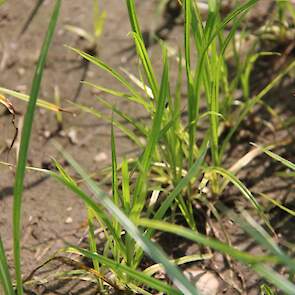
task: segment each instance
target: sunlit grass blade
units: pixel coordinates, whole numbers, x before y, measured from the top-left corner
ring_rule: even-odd
[[[295,286],[292,282],[288,281],[285,277],[276,272],[268,266],[260,264],[256,264],[258,265],[253,265],[253,269],[264,278],[286,294],[290,295],[294,295]]]
[[[103,192],[74,159],[69,155],[62,151],[64,157],[85,181],[94,195],[98,198],[102,206],[109,211],[113,218],[117,220],[121,225],[145,252],[149,256],[156,262],[162,264],[170,278],[183,294],[199,294],[195,288],[182,274],[174,265],[170,263],[166,255],[149,239],[142,235],[138,228],[134,224],[113,202],[106,193]],[[81,194],[72,183],[65,183],[63,178],[56,174],[51,174],[58,180],[66,184],[71,189],[77,192],[79,197],[81,197],[86,204],[94,211],[98,211],[98,205],[89,197],[85,194]]]
[[[140,59],[142,63],[146,77],[149,83],[149,85],[153,93],[154,98],[157,99],[158,95],[158,86],[157,82],[151,62],[146,48],[144,42],[139,24],[137,17],[135,5],[135,1],[133,0],[126,0],[127,4],[128,12],[132,30],[133,32],[133,36],[137,51],[137,55]]]
[[[290,269],[295,274],[295,261],[291,259],[288,256],[271,237],[262,226],[255,221],[246,211],[242,212],[243,219],[238,217],[235,218],[243,230],[249,234],[253,238],[262,246],[275,256],[279,261]]]
[[[106,267],[110,268],[114,272],[117,274],[120,273],[129,275],[127,276],[141,283],[143,283],[150,287],[162,292],[165,292],[165,294],[180,294],[180,292],[165,283],[153,278],[148,274],[143,273],[145,272],[135,270],[125,265],[119,263],[106,257],[94,252],[87,251],[86,249],[78,248],[73,246],[65,249],[66,252],[78,254],[82,255],[88,258],[97,260]]]
[[[222,253],[227,254],[236,259],[244,263],[249,264],[254,264],[264,262],[275,262],[277,261],[276,257],[270,256],[255,256],[249,253],[241,251],[226,244],[213,239],[202,234],[182,226],[169,223],[158,220],[154,220],[141,218],[136,220],[135,219],[135,223],[140,226],[146,227],[151,229],[163,231],[171,233],[185,238],[195,242],[199,244],[207,246]]]
[[[50,110],[56,112],[66,111],[64,109],[55,104],[53,104],[49,102],[42,99],[37,99],[36,105],[39,107]],[[3,93],[11,96],[23,101],[28,102],[29,102],[30,98],[30,96],[26,95],[16,91],[10,90],[6,88],[0,87],[0,93]]]
[[[275,285],[280,289],[286,292],[286,294],[293,294],[295,289],[295,285],[271,269],[267,267],[264,263],[270,262],[277,263],[281,260],[276,256],[259,256],[247,253],[236,249],[226,244],[210,238],[206,236],[191,230],[178,225],[171,224],[161,221],[145,219],[139,219],[135,221],[138,225],[155,229],[167,232],[178,235],[195,242],[209,247],[225,254],[226,254],[247,265],[250,265],[253,269],[270,282]]]
[[[205,260],[210,259],[213,257],[213,254],[203,254],[205,255],[199,254],[193,254],[195,255],[190,255],[181,257],[176,259],[170,260],[173,263],[177,265],[182,265],[186,263],[190,263],[192,262]],[[155,274],[155,273],[163,270],[163,266],[159,264],[155,264],[147,268],[142,272],[151,276],[151,275]]]
[[[256,145],[255,143],[254,146],[258,147],[258,148],[270,157],[277,161],[282,163],[283,165],[292,170],[295,171],[295,164],[291,162],[277,154],[266,148]]]
[[[30,140],[33,121],[36,104],[39,93],[40,87],[49,47],[50,46],[55,29],[60,9],[61,1],[57,0],[55,6],[49,25],[47,34],[44,41],[39,58],[32,84],[30,99],[28,103],[27,111],[25,115],[21,138],[19,155],[16,172],[14,190],[13,213],[13,226],[14,254],[14,258],[18,295],[22,295],[23,293],[21,270],[20,240],[21,236],[21,214],[22,196],[24,185],[24,181],[27,158]]]
[[[253,109],[254,106],[260,101],[261,101],[264,96],[280,82],[282,78],[292,70],[295,66],[295,61],[294,61],[290,64],[276,76],[273,80],[256,95],[246,102],[246,104],[241,107],[241,109],[236,118],[235,123],[230,130],[223,142],[221,148],[220,155],[223,156],[224,152],[230,141],[233,135],[237,130],[240,125],[246,117]]]
[[[129,94],[111,89],[97,85],[94,84],[86,81],[81,81],[81,83],[87,86],[92,87],[97,90],[101,92],[104,92],[117,97],[121,97],[128,100],[129,101],[134,102],[138,104],[143,106],[147,111],[149,111],[151,107],[149,106],[148,102],[145,101],[141,98],[135,97]]]
[[[219,167],[212,167],[208,168],[208,171],[213,171],[221,175],[231,182],[240,190],[243,195],[253,206],[259,213],[262,213],[263,211],[261,207],[254,196],[252,194],[242,182],[233,174],[229,171],[223,168]]]
[[[140,104],[145,105],[146,108],[150,108],[148,104],[141,96],[129,83],[122,75],[99,59],[78,49],[67,46],[69,49],[75,52],[85,59],[107,72],[117,80],[125,87],[129,90],[135,100],[136,98]]]
[[[72,103],[72,104],[80,109],[85,112],[90,114],[111,124],[112,124],[119,129],[131,140],[138,146],[141,147],[143,147],[143,145],[139,138],[131,129],[127,127],[122,123],[121,123],[117,120],[106,115],[96,109],[80,104],[76,103]]]
[[[11,278],[8,265],[4,248],[3,243],[1,237],[0,238],[0,282],[3,288],[5,295],[15,295],[15,293],[13,289],[12,279]],[[0,286],[0,290],[1,292],[1,288]]]
[[[273,204],[289,214],[294,217],[295,217],[295,211],[289,208],[288,208],[280,203],[280,202],[270,197],[265,194],[261,193],[260,195],[269,201],[273,203]]]
[[[160,90],[158,98],[156,100],[157,107],[156,108],[156,112],[154,116],[151,129],[147,139],[147,145],[144,151],[143,155],[140,160],[140,166],[141,172],[136,182],[133,200],[132,213],[137,214],[141,211],[144,206],[144,200],[145,192],[143,188],[145,183],[149,167],[150,167],[160,134],[162,121],[164,115],[165,105],[169,92],[169,81],[168,72],[169,74],[168,65],[167,52],[166,48],[163,48],[163,60],[164,66],[163,70]]]

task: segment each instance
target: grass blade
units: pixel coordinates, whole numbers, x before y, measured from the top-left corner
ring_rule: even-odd
[[[156,112],[152,123],[152,127],[147,140],[147,145],[140,162],[141,173],[137,180],[135,188],[134,197],[134,201],[132,211],[134,214],[138,214],[142,210],[144,203],[143,196],[145,195],[143,190],[143,186],[147,175],[146,175],[151,163],[154,152],[160,135],[161,129],[161,125],[164,113],[165,107],[165,102],[167,101],[167,97],[169,93],[169,79],[168,75],[169,71],[168,68],[167,51],[164,47],[163,52],[164,69],[163,70],[160,91],[159,95],[157,99],[157,103]]]
[[[162,264],[170,278],[183,294],[187,295],[194,294],[199,294],[195,287],[184,277],[177,267],[170,263],[167,257],[162,250],[157,247],[151,240],[142,235],[138,228],[134,224],[113,202],[106,193],[104,193],[92,179],[90,179],[88,175],[76,161],[69,155],[62,151],[62,153],[65,158],[77,172],[86,182],[90,189],[99,200],[102,206],[106,208],[110,213],[122,226],[144,251],[149,256],[156,262]],[[97,206],[93,200],[85,195],[83,201],[96,212]],[[60,181],[64,181],[56,174],[51,174]]]
[[[150,287],[157,289],[158,291],[165,292],[165,294],[181,294],[177,290],[170,286],[154,278],[149,275],[144,273],[145,272],[135,270],[125,265],[119,263],[113,260],[101,255],[97,253],[91,252],[84,249],[78,248],[73,246],[64,250],[67,252],[82,255],[91,259],[97,259],[100,263],[116,272],[121,272],[128,275],[131,278],[145,284]]]
[[[295,285],[271,269],[270,269],[263,263],[270,262],[279,262],[280,257],[274,256],[255,256],[246,252],[243,252],[232,247],[226,244],[210,238],[206,236],[191,230],[178,225],[175,225],[160,221],[147,219],[139,219],[135,221],[138,225],[155,229],[160,230],[178,235],[195,242],[209,247],[221,252],[227,254],[241,262],[245,264],[249,265],[258,273],[287,294],[294,294]]]
[[[13,228],[14,250],[14,257],[17,286],[18,295],[23,295],[22,279],[21,274],[20,251],[21,223],[21,211],[22,195],[24,187],[24,181],[27,158],[31,134],[32,126],[36,104],[39,93],[43,72],[44,69],[48,51],[55,29],[60,9],[61,1],[57,0],[55,6],[49,25],[48,29],[39,58],[34,77],[31,90],[30,98],[24,120],[19,155],[16,172],[14,190],[13,215]]]
[[[3,93],[11,96],[23,101],[28,102],[29,102],[30,98],[28,95],[15,91],[11,90],[6,88],[0,87],[0,93]],[[64,110],[57,105],[42,99],[37,99],[36,105],[39,107],[50,110],[55,112],[59,112]]]
[[[295,164],[287,160],[273,152],[266,148],[261,147],[254,144],[254,146],[258,147],[258,148],[270,157],[277,161],[282,163],[283,165],[292,170],[295,171]]]
[[[4,292],[7,295],[15,295],[15,293],[13,289],[12,280],[10,275],[6,257],[4,248],[1,237],[0,238],[0,281],[2,285]]]

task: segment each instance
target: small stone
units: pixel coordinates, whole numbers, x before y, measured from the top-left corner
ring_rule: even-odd
[[[17,73],[18,71],[19,76],[23,76],[25,73],[25,69],[23,68],[18,68]]]
[[[183,274],[189,279],[192,284],[196,286],[201,295],[216,295],[218,294],[219,286],[219,282],[218,278],[214,273],[196,267],[192,267],[185,270],[184,270]]]
[[[65,221],[66,224],[71,224],[73,221],[74,220],[70,217],[68,217]]]
[[[68,137],[71,143],[75,145],[78,144],[78,140],[77,131],[74,129],[70,129],[70,131],[68,133]]]
[[[46,139],[50,138],[51,134],[52,133],[48,130],[45,130],[43,134]]]
[[[97,154],[94,159],[96,163],[97,162],[101,162],[107,160],[107,156],[106,153],[102,152],[101,152]]]

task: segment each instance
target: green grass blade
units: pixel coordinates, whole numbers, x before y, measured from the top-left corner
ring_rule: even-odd
[[[224,243],[211,239],[206,236],[191,230],[178,225],[171,224],[161,221],[145,219],[139,219],[135,221],[138,225],[155,229],[171,233],[178,235],[195,242],[209,247],[232,257],[245,264],[249,265],[258,273],[287,294],[294,294],[295,285],[271,269],[270,269],[263,263],[270,262],[279,262],[279,257],[275,256],[258,256],[243,252],[232,247]]]
[[[88,228],[88,234],[89,248],[91,252],[97,252],[97,248],[95,236],[94,223],[95,215],[90,208],[87,210]],[[97,259],[93,258],[92,261],[94,269],[99,273],[100,271],[99,265],[99,261]],[[103,284],[101,279],[98,279],[97,281],[101,289],[103,289]]]
[[[245,197],[253,206],[259,213],[263,213],[262,209],[257,201],[250,191],[247,188],[236,176],[229,171],[223,168],[219,167],[211,167],[207,169],[209,170],[207,171],[213,171],[221,175],[234,184],[241,192]]]
[[[154,278],[149,275],[144,273],[145,272],[135,270],[125,265],[119,263],[113,260],[94,252],[87,251],[86,249],[83,249],[72,246],[64,250],[67,252],[82,255],[88,258],[97,260],[106,267],[110,268],[116,273],[120,272],[128,275],[132,279],[145,284],[150,287],[162,292],[166,294],[181,294],[177,290],[170,286]]]
[[[277,161],[281,163],[288,168],[294,171],[295,171],[295,164],[282,157],[266,148],[259,146],[254,144],[254,146],[258,147],[258,148],[270,157]]]
[[[274,257],[268,256],[255,256],[246,252],[243,252],[228,245],[208,237],[193,230],[186,228],[182,226],[172,224],[158,220],[154,220],[141,218],[142,219],[135,220],[135,223],[140,226],[141,226],[171,233],[185,238],[195,242],[199,244],[207,246],[222,253],[227,254],[236,259],[244,263],[249,264],[254,264],[264,262],[274,262],[278,260]]]
[[[153,69],[148,53],[146,49],[142,35],[137,17],[135,5],[135,1],[133,0],[126,0],[131,27],[133,32],[133,36],[137,51],[137,54],[141,61],[144,69],[145,70],[145,74],[148,81],[154,97],[157,98],[158,96],[158,86],[156,78]]]
[[[29,102],[30,98],[28,95],[15,91],[11,90],[6,88],[0,87],[0,93],[6,94],[16,98],[23,101],[28,102]],[[59,112],[63,110],[62,108],[55,104],[53,104],[45,100],[41,99],[37,99],[36,105],[39,107],[50,110],[55,112]]]
[[[273,204],[281,209],[294,217],[295,217],[295,211],[286,207],[283,205],[278,201],[262,193],[260,195],[269,201],[273,203]]]
[[[113,105],[105,100],[99,97],[96,97],[97,100],[105,107],[110,110],[114,113],[121,117],[122,119],[128,123],[130,123],[137,131],[141,133],[141,136],[147,136],[147,134],[145,126],[137,119],[135,119],[131,117],[125,113],[121,111]]]
[[[133,97],[133,98],[137,99],[138,103],[142,104],[143,105],[147,108],[149,108],[149,105],[140,95],[128,82],[121,74],[103,62],[99,59],[78,49],[67,46],[69,49],[75,52],[85,59],[107,72],[111,75],[117,80],[125,87],[129,90]]]
[[[175,264],[177,265],[181,265],[192,262],[205,260],[213,258],[213,254],[203,254],[205,255],[199,254],[193,254],[195,255],[191,255],[185,256],[171,260],[170,261]],[[147,268],[143,271],[144,273],[150,275],[150,276],[155,274],[155,273],[163,270],[163,266],[159,264],[155,264]]]
[[[264,88],[255,96],[249,100],[247,102],[242,108],[241,112],[238,115],[236,119],[235,124],[230,130],[228,134],[224,140],[220,152],[221,156],[223,155],[225,150],[233,135],[236,131],[242,122],[251,111],[256,104],[261,101],[264,96],[281,81],[282,78],[292,70],[295,66],[295,61],[294,61],[290,64],[281,72]]]
[[[112,195],[114,204],[118,207],[120,207],[121,206],[119,196],[119,184],[117,170],[118,172],[117,161],[116,146],[114,132],[114,128],[112,123],[111,130],[111,145],[112,165]],[[121,227],[117,220],[113,218],[113,226],[117,236],[119,237],[121,233]],[[120,259],[120,255],[119,248],[117,248],[115,243],[113,250],[114,248],[114,252],[113,254],[115,258],[119,263]]]
[[[86,81],[81,81],[82,84],[88,86],[88,87],[92,87],[100,92],[104,92],[112,95],[117,97],[121,97],[126,99],[129,101],[134,102],[141,105],[148,111],[150,111],[151,107],[148,103],[139,96],[135,97],[126,93],[103,87]],[[1,87],[0,89],[1,91]]]
[[[145,181],[146,181],[147,173],[152,161],[153,154],[155,151],[156,147],[161,131],[161,125],[165,108],[165,103],[167,100],[169,86],[168,75],[169,71],[168,68],[167,51],[164,47],[163,52],[164,70],[163,68],[162,78],[159,96],[157,102],[156,112],[153,119],[152,126],[151,130],[148,136],[146,148],[140,161],[141,172],[137,180],[134,193],[134,198],[132,210],[133,214],[138,214],[142,209],[144,205],[144,200],[143,198],[145,194],[143,189]]]
[[[294,295],[295,285],[293,284],[284,277],[273,270],[267,266],[266,265],[258,264],[259,265],[254,265],[253,268],[254,270],[268,281],[284,292],[284,294],[293,295]]]
[[[121,166],[122,174],[122,200],[124,208],[124,211],[128,213],[129,211],[130,213],[131,205],[130,207],[131,202],[130,189],[130,183],[129,174],[128,161],[124,158],[122,162],[122,168]]]
[[[50,171],[50,175],[66,186],[78,196],[86,205],[88,209],[92,209],[93,213],[98,221],[102,222],[111,234],[116,242],[116,246],[120,249],[120,252],[125,258],[126,254],[126,249],[121,239],[117,234],[117,232],[113,226],[112,221],[107,213],[90,198],[89,198],[87,194],[83,192],[80,188],[75,182],[67,173],[58,162],[55,161],[55,164],[60,174],[55,173]]]
[[[1,237],[0,238],[0,282],[3,288],[5,295],[15,295],[15,293],[13,289],[12,280],[10,274],[8,265],[7,261],[3,244]]]
[[[153,97],[157,98],[158,94],[158,86],[151,62],[146,49],[143,41],[139,36],[137,33],[133,33],[134,42],[135,42],[137,50],[137,53],[142,63],[146,77],[153,94]]]
[[[55,6],[48,29],[48,31],[43,44],[37,65],[33,81],[31,91],[30,98],[25,116],[21,139],[19,155],[16,172],[14,190],[13,215],[13,228],[14,250],[15,269],[18,295],[23,295],[22,279],[21,274],[20,249],[21,227],[21,209],[23,188],[27,158],[34,114],[38,97],[44,68],[48,51],[55,29],[60,9],[61,1],[57,0]]]
[[[92,107],[89,107],[81,104],[75,103],[71,103],[74,105],[85,112],[86,112],[96,117],[112,124],[119,129],[131,140],[138,146],[140,147],[144,147],[142,143],[136,134],[130,129],[123,124],[113,118],[111,118],[108,116],[97,110]]]
[[[176,186],[174,190],[170,193],[157,211],[153,217],[153,219],[160,220],[164,217],[167,211],[178,196],[182,191],[183,189],[187,187],[192,179],[197,176],[200,171],[202,165],[206,154],[207,152],[207,147],[208,146],[204,145],[204,149],[201,153],[198,159],[193,165],[190,169],[187,174]],[[155,231],[152,229],[147,229],[145,233],[145,236],[150,239]],[[143,255],[142,251],[138,251],[136,254],[136,259],[134,259],[138,262],[142,256]]]
[[[242,219],[238,217],[234,217],[242,228],[261,245],[280,260],[282,264],[283,264],[288,267],[294,274],[295,272],[295,262],[286,254],[284,252],[278,245],[271,237],[262,226],[255,221],[247,212],[243,212],[243,219]]]
[[[199,294],[195,288],[182,274],[174,265],[170,263],[166,255],[149,239],[143,236],[139,230],[134,224],[113,202],[106,193],[104,193],[82,168],[71,156],[62,151],[64,157],[85,181],[94,195],[98,198],[103,207],[108,210],[112,217],[116,219],[128,233],[146,253],[149,256],[157,263],[161,263],[164,267],[168,275],[174,283],[179,289],[184,294]],[[90,198],[85,195],[83,196],[85,203],[90,206],[95,212],[98,207],[96,203]],[[58,175],[51,174],[58,179],[59,179]]]
[[[173,191],[169,194],[156,213],[153,218],[156,219],[162,219],[169,208],[173,202],[182,191],[185,187],[186,188],[192,179],[193,178],[197,176],[200,171],[201,166],[203,163],[205,156],[207,152],[207,146],[201,153],[198,159],[190,169],[187,174],[178,184]]]

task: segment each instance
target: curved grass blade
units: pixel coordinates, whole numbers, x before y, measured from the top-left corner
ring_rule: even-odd
[[[207,146],[204,145],[204,149],[201,153],[198,159],[193,165],[190,169],[187,174],[177,185],[174,190],[170,193],[157,211],[153,217],[153,219],[157,220],[161,220],[165,215],[167,211],[171,206],[173,202],[178,196],[182,191],[183,189],[187,187],[192,179],[197,176],[200,171],[202,165],[206,154],[207,152]],[[151,238],[155,230],[150,228],[145,231],[144,235],[149,239]],[[136,259],[137,263],[139,262],[144,252],[140,251],[139,250],[136,254]]]
[[[205,255],[199,254],[193,254],[195,255],[190,255],[181,257],[176,259],[170,260],[173,264],[180,265],[184,265],[182,264],[198,261],[210,259],[213,257],[213,254],[203,254]],[[150,275],[150,276],[158,272],[163,270],[163,266],[160,264],[155,264],[147,268],[143,271],[144,273]]]
[[[282,163],[283,165],[292,170],[295,171],[295,164],[282,157],[266,148],[259,146],[255,144],[252,144],[257,147],[266,154],[270,157],[277,161]]]
[[[24,94],[16,91],[11,90],[6,88],[0,87],[0,93],[3,93],[11,96],[23,101],[28,102],[29,102],[30,98],[30,96]],[[39,107],[50,110],[55,112],[66,111],[58,106],[59,105],[53,104],[51,103],[42,99],[37,99],[36,105]]]
[[[199,233],[183,227],[178,225],[171,224],[161,221],[146,219],[139,219],[135,221],[138,225],[155,229],[175,234],[200,244],[204,245],[228,255],[245,264],[249,265],[258,273],[287,294],[294,294],[295,286],[293,283],[285,279],[285,278],[266,266],[264,263],[271,262],[277,263],[282,262],[278,256],[255,256],[246,252],[243,252],[232,247],[224,243],[211,239],[206,236]]]
[[[186,295],[195,294],[199,294],[195,287],[182,274],[177,267],[170,263],[167,257],[160,248],[159,248],[149,239],[144,236],[134,224],[113,202],[106,193],[104,193],[92,179],[90,179],[88,175],[82,168],[71,156],[67,154],[63,151],[61,151],[64,157],[85,181],[94,195],[98,198],[102,206],[106,208],[110,213],[122,226],[144,251],[149,256],[157,263],[161,263],[164,267],[168,275],[181,292]],[[96,212],[98,205],[89,197],[85,194],[83,199],[88,206]],[[52,174],[58,181],[64,182],[63,178],[58,175],[59,174]],[[71,184],[67,185],[70,187]]]
[[[20,250],[21,226],[21,214],[22,196],[24,185],[24,181],[27,158],[30,140],[33,121],[36,104],[39,93],[40,87],[49,47],[50,46],[55,29],[59,13],[61,2],[61,0],[57,0],[54,9],[49,25],[48,30],[41,51],[33,80],[31,91],[30,98],[25,116],[21,139],[19,155],[16,172],[14,188],[13,217],[13,230],[15,270],[16,274],[17,288],[18,295],[23,295],[22,279],[21,275]]]
[[[0,238],[0,282],[6,295],[15,295],[15,293],[13,289],[12,280],[9,271],[9,269],[6,257],[4,248],[1,237]]]
[[[284,277],[276,272],[272,269],[265,265],[259,264],[253,266],[253,269],[259,274],[266,279],[271,283],[276,286],[286,294],[289,295],[294,295],[295,285],[293,284]]]
[[[90,62],[95,65],[109,73],[125,87],[129,90],[132,95],[134,101],[136,99],[138,103],[143,105],[146,109],[149,109],[149,105],[141,96],[128,82],[124,77],[115,70],[106,64],[96,57],[95,57],[80,50],[69,46],[66,46],[66,47],[80,55],[82,57]]]
[[[275,262],[277,261],[276,257],[270,256],[254,256],[246,252],[243,252],[228,245],[208,237],[193,230],[184,227],[179,225],[172,224],[158,220],[154,220],[141,218],[136,220],[135,219],[135,223],[140,226],[151,228],[155,230],[159,230],[171,233],[185,238],[195,242],[209,247],[222,253],[227,254],[236,259],[246,264],[254,264],[264,262]]]
[[[137,145],[140,147],[144,147],[142,143],[136,134],[130,129],[123,124],[119,122],[119,121],[109,117],[101,112],[91,107],[86,106],[81,104],[71,102],[74,105],[85,112],[89,113],[96,117],[104,120],[105,121],[110,123],[119,129],[131,140]]]
[[[137,214],[141,211],[144,206],[144,199],[145,194],[143,189],[149,167],[150,167],[152,160],[161,131],[161,126],[165,108],[165,102],[167,101],[167,97],[169,93],[169,79],[168,74],[169,72],[168,67],[167,52],[166,48],[163,48],[163,59],[164,65],[159,96],[156,100],[157,105],[155,114],[153,120],[151,129],[147,139],[147,145],[145,149],[142,157],[140,161],[141,172],[136,182],[134,194],[134,198],[132,210],[132,213]]]
[[[260,193],[260,195],[269,201],[273,203],[273,204],[289,214],[294,217],[295,217],[295,211],[286,207],[283,205],[278,201],[262,193]]]
[[[72,246],[65,249],[65,252],[73,253],[81,255],[91,259],[95,259],[105,266],[111,269],[116,273],[123,273],[127,275],[131,278],[137,281],[145,284],[150,287],[162,292],[165,292],[165,294],[181,294],[177,290],[167,284],[160,281],[141,271],[135,270],[123,264],[121,264],[113,260],[101,255],[97,253],[91,252],[81,248]]]
[[[223,168],[219,167],[212,167],[208,168],[208,171],[213,171],[221,175],[234,184],[241,192],[246,198],[246,199],[250,201],[250,202],[253,206],[258,212],[262,213],[263,211],[259,204],[255,198],[252,194],[247,188],[235,175]]]
[[[135,5],[135,1],[133,0],[126,0],[131,27],[133,32],[133,36],[137,51],[137,54],[141,61],[148,81],[153,93],[153,95],[157,100],[158,94],[158,87],[159,89],[157,82],[153,69],[147,50],[145,46],[143,38],[137,17]]]

